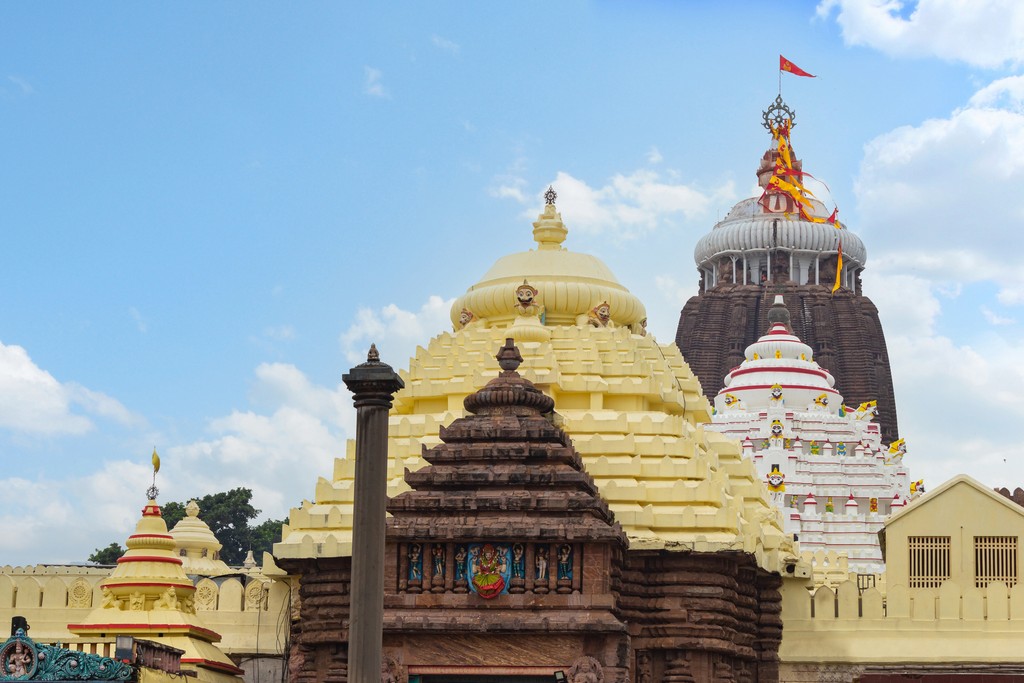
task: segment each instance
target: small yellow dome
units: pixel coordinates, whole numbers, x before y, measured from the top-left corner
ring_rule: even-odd
[[[518,317],[516,290],[526,282],[537,291],[536,300],[543,308],[545,325],[577,325],[603,303],[608,303],[612,323],[619,327],[634,326],[646,318],[645,308],[638,298],[621,285],[606,265],[594,256],[570,251],[561,246],[568,232],[552,202],[533,224],[537,249],[501,257],[466,294],[456,300],[451,310],[451,319],[457,330],[461,328],[460,319],[464,310],[472,313],[472,320],[485,322],[487,327],[510,324]]]

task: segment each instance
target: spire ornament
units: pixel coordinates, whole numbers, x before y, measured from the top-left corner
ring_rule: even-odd
[[[150,500],[155,500],[159,494],[159,490],[155,484],[156,476],[160,469],[160,458],[155,447],[154,447],[151,459],[153,467],[153,474],[152,485],[147,490],[147,498]]]
[[[795,127],[795,112],[789,108],[782,98],[780,93],[775,99],[773,103],[762,113],[763,127],[770,132],[772,132],[788,122],[788,129]]]
[[[554,191],[552,186],[550,184],[548,188],[544,193],[545,205],[554,205],[556,201],[557,197],[557,192]]]

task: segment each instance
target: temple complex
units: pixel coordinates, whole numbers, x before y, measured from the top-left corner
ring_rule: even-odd
[[[1024,633],[1024,587],[1017,574],[1024,561],[1024,491],[996,493],[964,475],[916,496],[903,461],[885,345],[875,308],[859,291],[865,248],[818,200],[784,187],[804,175],[788,144],[793,115],[779,99],[764,116],[774,140],[758,171],[763,196],[742,201],[696,247],[702,288],[682,312],[677,344],[661,345],[646,332],[646,309],[599,259],[563,247],[568,234],[549,187],[544,210],[533,224],[534,249],[501,257],[451,308],[452,331],[436,334],[411,360],[383,431],[383,406],[375,439],[387,442],[387,518],[383,541],[383,682],[758,683],[942,681],[975,674],[985,681],[1021,680],[1020,647]],[[272,556],[231,568],[218,558],[221,546],[192,502],[175,528],[168,532],[153,492],[117,566],[0,567],[0,615],[29,621],[0,646],[0,680],[95,680],[50,678],[38,655],[123,680],[175,680],[246,681],[349,682],[355,458],[353,444],[315,484],[314,497],[292,510]],[[119,667],[114,640],[134,638],[134,668]],[[679,349],[702,374],[703,388]]]
[[[716,397],[712,428],[741,441],[744,455],[752,459],[767,485],[773,503],[782,510],[786,530],[797,535],[802,551],[845,553],[848,559],[848,572],[875,574],[883,572],[884,564],[878,534],[886,517],[906,504],[910,494],[909,474],[902,461],[906,450],[902,441],[884,445],[871,403],[852,409],[845,408],[831,373],[816,364],[812,349],[791,332],[789,311],[778,294],[768,314],[769,332],[745,349],[743,362],[726,375],[723,387]]]
[[[836,221],[836,213],[813,197],[791,191],[790,185],[806,175],[788,142],[794,114],[779,98],[764,114],[764,125],[774,136],[770,147],[763,156],[756,173],[763,195],[742,200],[696,244],[694,256],[700,277],[699,293],[688,300],[681,312],[676,342],[692,370],[699,376],[705,395],[713,401],[727,373],[744,360],[744,349],[768,331],[767,313],[775,294],[785,294],[794,332],[812,348],[817,362],[834,376],[838,390],[853,405],[876,400],[883,441],[889,443],[899,438],[894,392],[884,336],[875,305],[861,293],[861,277],[867,258],[863,241]],[[784,177],[777,172],[784,167]]]
[[[395,672],[428,682],[441,675],[514,676],[547,675],[581,666],[599,667],[606,681],[624,681],[641,674],[651,680],[776,680],[774,647],[779,636],[774,589],[784,568],[797,562],[791,537],[785,534],[752,462],[743,457],[737,444],[704,427],[712,411],[675,345],[660,345],[646,333],[644,307],[596,258],[562,248],[567,232],[549,191],[547,207],[534,224],[536,249],[503,257],[451,308],[454,331],[439,334],[413,358],[394,403],[389,423],[389,493],[393,518],[388,526],[384,653]],[[352,448],[348,458],[337,460],[332,478],[318,481],[315,500],[293,509],[274,556],[299,582],[299,615],[292,632],[293,681],[347,681],[346,654],[354,466]],[[517,371],[500,371],[493,353],[510,337],[524,360]],[[501,408],[493,402],[509,382],[533,399]],[[522,625],[525,638],[488,639],[476,632],[516,633]]]

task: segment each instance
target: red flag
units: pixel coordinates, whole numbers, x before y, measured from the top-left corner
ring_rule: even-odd
[[[781,55],[780,56],[780,65],[779,67],[780,71],[785,71],[797,76],[808,77],[814,78],[815,76],[801,69]]]

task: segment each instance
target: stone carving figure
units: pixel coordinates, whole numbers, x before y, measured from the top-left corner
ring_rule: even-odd
[[[444,566],[445,554],[444,549],[440,544],[435,544],[432,549],[433,571],[433,575],[436,577],[444,577]]]
[[[604,679],[602,666],[594,657],[584,656],[575,660],[568,673],[567,679],[569,683],[603,683]]]
[[[651,656],[648,651],[640,651],[637,656],[637,683],[652,683],[653,677]]]
[[[505,580],[502,575],[506,570],[506,551],[487,542],[479,551],[474,553],[472,562],[474,571],[472,582],[479,596],[486,599],[493,598],[500,594],[505,587]]]
[[[476,319],[474,314],[469,310],[467,308],[463,308],[460,313],[459,320],[456,330],[460,330],[464,328]]]
[[[525,567],[524,548],[521,543],[516,543],[512,549],[512,577],[517,578],[525,578]]]
[[[16,641],[15,645],[11,652],[7,657],[6,668],[9,675],[16,678],[22,676],[27,676],[29,668],[32,663],[33,659],[31,651],[20,641]]]
[[[525,279],[523,284],[517,287],[515,291],[515,309],[518,315],[528,317],[532,316],[543,317],[544,309],[542,305],[537,301],[538,290],[530,285]]]
[[[402,665],[397,662],[392,656],[386,654],[382,657],[381,670],[381,683],[404,683],[405,679]]]
[[[559,547],[558,554],[558,578],[564,580],[572,578],[572,547],[568,544],[564,544]]]
[[[607,301],[603,301],[592,308],[588,315],[588,321],[591,326],[600,328],[609,327],[610,323],[610,305]]]
[[[548,575],[548,551],[546,547],[539,547],[537,550],[535,563],[536,565],[536,579],[539,581],[547,581]]]
[[[466,568],[467,550],[465,545],[459,545],[454,558],[455,560],[455,580],[465,580],[466,576]]]
[[[409,580],[422,580],[422,550],[420,544],[414,543],[409,546],[409,571],[408,576]]]

